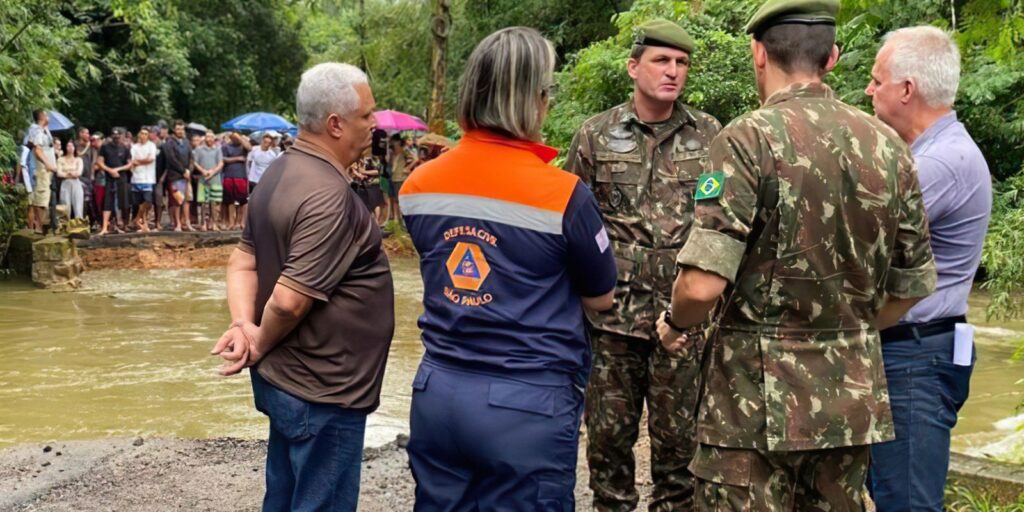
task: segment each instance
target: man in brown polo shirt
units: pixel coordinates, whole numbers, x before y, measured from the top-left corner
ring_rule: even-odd
[[[346,170],[372,141],[374,101],[364,73],[349,64],[324,63],[304,72],[297,93],[297,110],[301,132],[296,143],[269,167],[251,198],[241,243],[230,257],[227,275],[228,301],[233,323],[212,350],[224,359],[223,373],[228,376],[250,366],[256,408],[271,418],[263,511],[308,510],[356,510],[366,416],[378,406],[383,374],[394,327],[393,284],[378,225],[351,188]]]

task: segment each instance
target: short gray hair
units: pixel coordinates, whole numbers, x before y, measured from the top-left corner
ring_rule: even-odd
[[[341,63],[328,62],[316,65],[303,73],[296,94],[296,110],[300,129],[315,133],[321,133],[325,127],[324,123],[329,114],[335,113],[344,118],[358,107],[359,98],[354,86],[369,83],[366,74],[355,66]]]
[[[515,138],[540,141],[545,106],[543,98],[551,93],[555,56],[554,46],[535,29],[524,27],[510,27],[495,32],[483,39],[472,52],[465,66],[461,80],[458,113],[459,124],[465,130],[477,128],[489,129]]]
[[[918,26],[899,29],[887,34],[884,39],[885,47],[891,47],[889,69],[891,81],[896,82],[913,79],[923,99],[930,107],[950,107],[954,103],[959,83],[961,66],[960,53],[950,34],[936,27],[930,26]]]

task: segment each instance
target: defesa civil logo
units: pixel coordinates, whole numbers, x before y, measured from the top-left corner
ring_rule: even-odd
[[[466,242],[458,242],[447,260],[446,266],[454,288],[473,291],[478,291],[489,274],[491,269],[482,251],[478,245]]]

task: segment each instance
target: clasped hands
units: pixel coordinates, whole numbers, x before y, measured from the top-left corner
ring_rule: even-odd
[[[251,322],[234,322],[220,338],[211,351],[211,355],[218,355],[224,360],[219,373],[224,376],[235,375],[245,368],[255,365],[265,355],[259,350],[260,328]]]
[[[671,313],[664,311],[658,318],[656,324],[656,329],[662,346],[670,353],[677,353],[683,350],[689,342],[687,334],[676,329],[669,325],[666,317]]]

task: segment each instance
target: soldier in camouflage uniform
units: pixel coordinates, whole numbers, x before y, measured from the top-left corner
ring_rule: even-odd
[[[643,407],[647,401],[654,490],[650,510],[685,510],[692,507],[694,478],[687,468],[695,448],[695,412],[699,365],[697,350],[671,355],[661,348],[654,329],[656,317],[669,306],[676,255],[688,236],[692,219],[694,186],[699,175],[706,170],[709,143],[722,127],[714,117],[677,101],[685,82],[694,42],[679,25],[662,19],[640,26],[628,66],[635,83],[633,99],[588,120],[577,133],[568,152],[566,169],[579,175],[592,188],[605,219],[619,270],[615,309],[591,316],[594,362],[586,399],[586,418],[591,488],[596,510],[623,511],[635,509],[638,499],[635,485],[633,447],[637,439]]]
[[[921,192],[909,149],[888,126],[837,99],[821,79],[839,57],[834,43],[837,0],[769,0],[748,23],[762,107],[731,122],[716,138],[710,148],[711,171],[698,179],[694,227],[677,260],[681,269],[673,291],[672,324],[684,326],[700,322],[715,296],[725,293],[722,313],[710,338],[704,393],[698,413],[697,452],[690,467],[697,478],[697,510],[861,510],[870,444],[894,438],[877,328],[894,323],[905,310],[934,289],[936,277]],[[669,351],[690,343],[662,319],[657,327]]]

